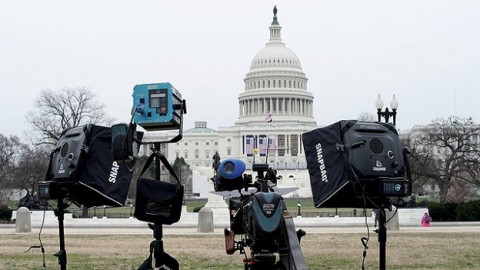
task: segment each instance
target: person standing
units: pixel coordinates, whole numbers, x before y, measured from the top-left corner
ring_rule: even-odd
[[[428,213],[425,213],[424,216],[423,216],[421,221],[422,227],[429,227],[432,220],[431,215],[430,217]]]

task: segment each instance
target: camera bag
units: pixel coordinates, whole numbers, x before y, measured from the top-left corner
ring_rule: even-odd
[[[169,225],[177,222],[180,218],[184,192],[184,187],[180,182],[175,172],[165,157],[159,152],[154,152],[149,157],[142,170],[137,182],[137,189],[135,210],[134,215],[138,220],[160,224],[165,224]],[[143,173],[146,171],[155,157],[159,158],[176,181],[176,183],[170,183],[158,180],[146,178],[142,178]]]

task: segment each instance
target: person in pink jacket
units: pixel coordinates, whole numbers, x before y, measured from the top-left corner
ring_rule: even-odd
[[[428,213],[425,213],[423,217],[422,218],[421,223],[423,227],[429,227],[432,220],[431,215],[430,217]]]

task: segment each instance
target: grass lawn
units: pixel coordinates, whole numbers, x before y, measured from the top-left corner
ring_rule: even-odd
[[[387,269],[480,269],[480,253],[478,249],[480,233],[452,233],[448,234],[427,232],[406,233],[401,232],[389,232],[387,246]],[[152,239],[151,235],[130,235],[65,235],[68,260],[67,269],[104,269],[127,270],[136,269],[148,255],[148,248]],[[179,261],[181,269],[207,269],[220,270],[243,269],[242,261],[243,257],[238,252],[233,255],[225,255],[223,235],[213,234],[202,235],[164,235],[164,249]],[[363,247],[360,240],[363,234],[348,233],[336,234],[308,234],[302,240],[302,248],[310,270],[331,269],[361,269]],[[38,239],[36,234],[1,234],[0,239],[0,269],[42,269],[42,256],[39,249],[35,249],[25,252],[31,245],[38,245]],[[58,235],[43,235],[42,240],[46,250],[47,269],[60,269],[56,259],[52,254],[58,251]],[[378,269],[378,245],[376,234],[372,233],[366,260],[366,269]]]

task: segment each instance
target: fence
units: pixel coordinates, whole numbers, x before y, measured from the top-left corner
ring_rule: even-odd
[[[365,216],[363,210],[364,209],[360,210],[352,209],[354,210],[342,211],[338,211],[334,210],[328,211],[313,211],[309,210],[305,211],[301,211],[301,216],[304,217],[333,217],[337,215],[340,217],[363,217]],[[290,213],[291,215],[295,217],[299,216],[297,211],[294,213]],[[371,212],[367,210],[367,217],[371,217]]]

